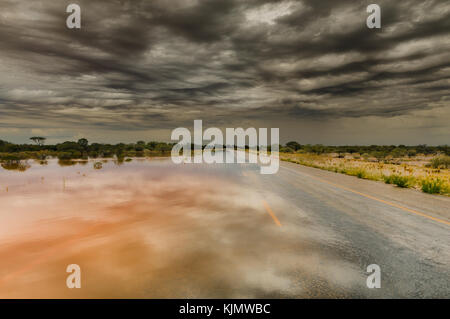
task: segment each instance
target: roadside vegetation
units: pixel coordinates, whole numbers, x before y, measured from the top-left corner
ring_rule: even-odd
[[[414,146],[336,146],[310,145],[301,145],[296,142],[290,142],[285,146],[280,147],[280,159],[286,161],[348,175],[355,176],[359,178],[385,182],[403,188],[414,188],[430,194],[441,194],[450,196],[450,146],[428,146],[424,145]]]

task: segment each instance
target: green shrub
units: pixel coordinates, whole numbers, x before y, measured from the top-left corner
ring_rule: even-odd
[[[20,156],[11,154],[5,154],[7,155],[2,155],[0,159],[3,161],[8,162],[19,162],[22,158]]]
[[[280,150],[280,152],[287,153],[294,153],[294,150],[292,148],[288,147],[281,147]]]
[[[57,154],[57,158],[62,161],[69,160],[70,160],[74,157],[72,157],[72,153],[70,152],[58,152]]]
[[[440,178],[430,178],[422,181],[422,191],[426,193],[433,194],[439,194],[444,192],[444,181],[439,179]]]
[[[356,172],[356,176],[359,178],[365,178],[366,176],[365,172],[363,170],[359,170]]]
[[[443,168],[446,169],[450,167],[450,156],[440,156],[431,160],[431,167],[435,169]]]
[[[93,165],[94,169],[102,169],[103,165],[102,162],[95,162]]]
[[[384,176],[383,177],[385,183],[390,184],[394,184],[398,186],[399,187],[405,188],[409,186],[411,183],[411,179],[410,177],[393,174],[394,175]]]
[[[98,158],[99,154],[97,151],[92,151],[88,153],[88,156],[92,158]]]

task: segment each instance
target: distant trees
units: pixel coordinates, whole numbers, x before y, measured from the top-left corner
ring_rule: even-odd
[[[136,143],[135,150],[135,151],[139,152],[143,152],[145,148],[146,144],[144,141],[139,141]]]
[[[52,145],[44,145],[46,138],[36,136],[30,138],[35,144],[16,144],[0,140],[0,160],[9,155],[20,155],[22,159],[32,158],[36,159],[45,160],[48,156],[61,158],[61,160],[76,159],[82,159],[104,157],[114,157],[121,158],[139,156],[157,155],[162,153],[166,154],[170,152],[174,144],[155,141],[145,142],[109,144],[95,143],[90,144],[86,138],[82,138],[77,141],[68,141]],[[295,141],[291,141],[284,145],[280,145],[280,152],[286,152],[293,153],[297,152],[314,154],[335,153],[344,158],[345,154],[358,154],[363,158],[375,158],[380,161],[384,160],[389,156],[393,158],[399,158],[407,156],[414,156],[420,154],[450,156],[450,147],[447,145],[436,146],[418,145],[414,146],[396,145],[344,146],[329,146],[317,144],[315,145],[309,144],[303,145]],[[445,164],[440,162],[438,166],[445,166]]]
[[[33,136],[35,137],[31,137],[30,140],[31,140],[37,144],[37,145],[42,146],[44,145],[46,139],[45,137]]]
[[[82,139],[79,139],[77,143],[83,148],[86,149],[88,145],[88,140],[84,138],[80,138]]]
[[[162,153],[171,151],[172,147],[172,146],[165,143],[158,143],[155,147],[154,149],[155,151],[164,152]]]
[[[286,147],[288,147],[294,150],[295,151],[296,151],[300,150],[302,146],[298,143],[294,141],[292,141],[287,143],[286,142]]]
[[[82,138],[78,140],[77,143],[80,147],[82,150],[81,149],[82,158],[88,159],[88,147],[89,143],[87,139],[86,138]]]
[[[150,141],[152,142],[147,143],[147,149],[152,150],[154,150],[156,146],[157,144],[158,146],[158,142],[154,141]]]
[[[390,156],[391,155],[395,158],[400,158],[406,156],[408,152],[407,151],[405,147],[400,146],[398,147],[397,147],[390,152]]]
[[[387,156],[391,156],[395,158],[407,156],[414,156],[418,154],[430,155],[433,154],[439,154],[450,155],[450,146],[446,145],[436,146],[419,145],[413,146],[397,145],[399,146],[391,145],[377,145],[345,146],[327,146],[319,144],[313,145],[310,144],[302,145],[296,142],[289,142],[279,151],[312,153],[315,154],[332,153],[343,154],[348,153],[352,154],[356,153],[363,154],[367,154],[378,159],[383,158]]]

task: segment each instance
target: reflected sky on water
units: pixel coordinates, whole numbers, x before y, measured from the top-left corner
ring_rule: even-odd
[[[264,208],[262,200],[267,200],[281,217],[283,210],[293,209],[280,199],[266,194],[260,188],[251,186],[248,182],[261,178],[257,166],[242,173],[239,164],[206,166],[191,164],[173,165],[169,159],[135,159],[119,165],[113,161],[92,161],[60,166],[56,160],[51,160],[44,166],[29,160],[31,167],[24,172],[0,169],[0,297],[7,298],[163,298],[264,297],[302,295],[302,286],[292,278],[315,267],[320,260],[312,253],[315,245],[307,231],[299,231],[299,224],[294,230],[282,218],[283,227],[278,227]],[[66,285],[66,267],[71,264],[79,264],[82,274],[82,289],[68,289]]]

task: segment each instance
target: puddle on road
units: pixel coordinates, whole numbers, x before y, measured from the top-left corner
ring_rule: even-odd
[[[174,167],[168,160],[138,160],[120,165],[110,162],[102,163],[101,169],[94,169],[94,162],[63,166],[52,160],[46,165],[34,164],[24,172],[0,170],[0,298],[228,298],[305,296],[308,286],[316,284],[307,282],[308,273],[317,269],[318,259],[313,241],[305,239],[305,233],[287,226],[277,227],[262,205],[263,195],[245,185],[244,177],[235,169],[231,171],[202,169],[187,165]],[[68,289],[66,285],[66,266],[77,263],[81,268],[82,289]],[[336,268],[336,262],[330,259],[328,263]],[[320,264],[327,263],[326,259],[320,259]]]

